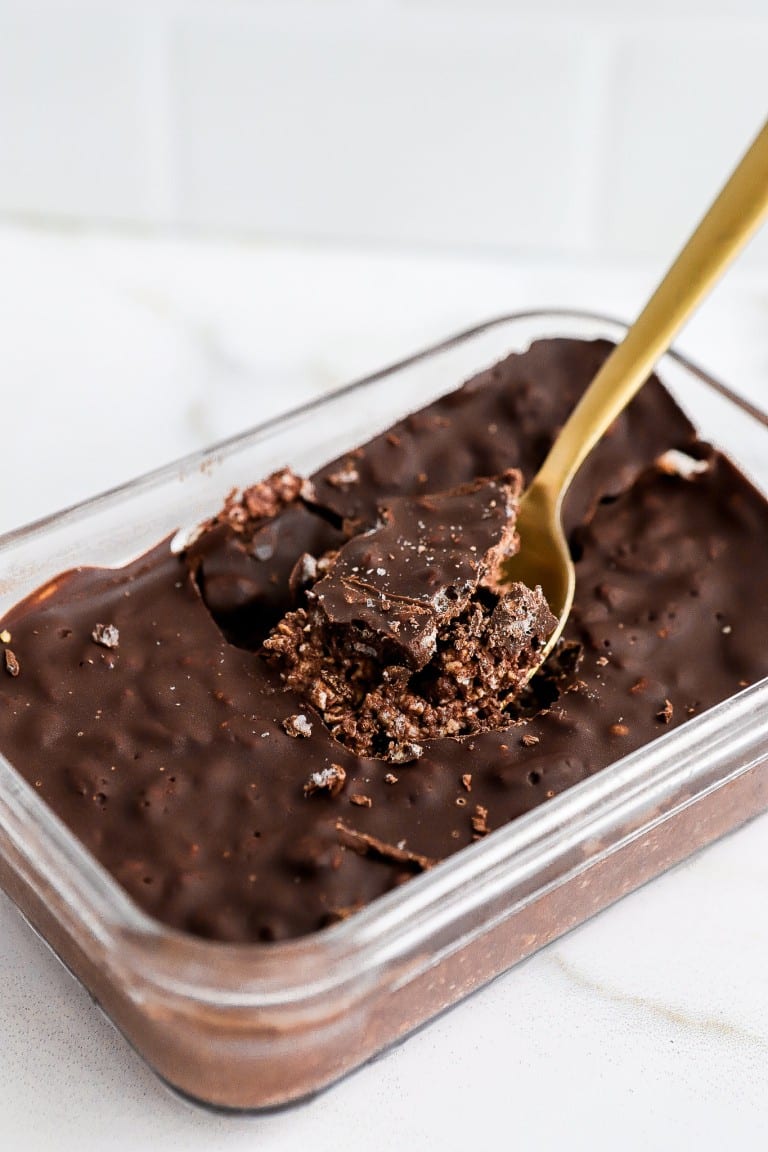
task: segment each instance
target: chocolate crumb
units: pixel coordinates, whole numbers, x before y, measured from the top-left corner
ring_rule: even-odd
[[[280,509],[297,500],[304,492],[306,482],[287,467],[275,472],[265,480],[246,488],[242,493],[239,503],[253,521],[275,516]]]
[[[348,460],[344,466],[336,472],[326,477],[326,482],[333,487],[338,489],[345,490],[354,485],[359,483],[360,477],[359,472],[352,461]]]
[[[398,783],[398,777],[391,772],[384,775],[384,782],[391,785]]]
[[[416,870],[425,871],[433,867],[436,861],[430,857],[406,850],[404,840],[394,845],[369,834],[360,832],[351,828],[338,819],[336,829],[341,844],[363,855],[371,855],[378,858],[408,865]]]
[[[114,625],[97,623],[90,636],[94,642],[108,649],[114,649],[118,647],[119,643],[119,629]]]
[[[466,791],[470,792],[472,788],[472,776],[470,773],[462,774],[461,782]]]
[[[630,730],[627,725],[620,723],[616,723],[610,726],[609,731],[611,735],[622,737],[629,735]]]
[[[312,725],[304,713],[299,713],[287,717],[282,723],[283,728],[287,734],[293,737],[300,737],[307,738],[311,736],[312,732]]]
[[[349,799],[350,803],[360,807],[371,808],[373,804],[372,799],[366,795],[358,793],[355,793],[350,795]]]
[[[5,663],[6,671],[13,677],[18,677],[20,673],[20,664],[14,652],[9,648],[7,648],[4,653],[5,657]]]
[[[601,656],[596,659],[597,666],[604,667],[609,664],[609,658],[605,656]]]
[[[185,541],[185,550],[191,548],[210,530],[219,525],[225,525],[233,533],[247,538],[253,534],[255,528],[266,520],[276,517],[279,512],[302,499],[309,501],[315,499],[314,485],[299,476],[289,468],[285,467],[241,491],[234,487],[226,497],[220,511],[201,525],[192,538]]]
[[[666,724],[670,724],[673,714],[673,705],[669,699],[665,699],[663,707],[656,714],[656,719]]]
[[[361,904],[355,904],[350,906],[345,906],[330,908],[328,912],[324,926],[329,926],[343,921],[347,919],[355,913],[360,910]]]
[[[413,742],[406,742],[390,752],[388,758],[393,763],[408,763],[418,759],[423,755],[424,749],[421,744]]]
[[[331,797],[339,794],[343,788],[346,781],[346,772],[342,765],[332,763],[328,768],[312,773],[304,787],[304,795],[310,796],[320,791],[327,791]]]
[[[481,805],[476,805],[475,812],[471,818],[471,822],[473,831],[473,839],[479,839],[485,836],[489,833],[490,829],[487,822],[488,813],[488,809]]]
[[[525,733],[521,738],[522,745],[526,747],[531,747],[537,745],[541,739],[533,733]]]

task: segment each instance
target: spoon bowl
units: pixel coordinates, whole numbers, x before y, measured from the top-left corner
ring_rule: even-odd
[[[561,522],[560,503],[552,500],[552,494],[542,486],[532,485],[523,496],[518,513],[517,528],[522,543],[519,552],[503,562],[501,575],[504,583],[519,582],[533,588],[540,586],[552,613],[557,619],[557,625],[538,654],[537,669],[549,656],[561,635],[572,606],[575,590],[575,570]]]

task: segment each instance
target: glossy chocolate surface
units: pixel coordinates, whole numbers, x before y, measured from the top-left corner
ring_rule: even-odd
[[[0,749],[148,913],[184,931],[225,940],[269,940],[305,934],[343,917],[424,868],[536,806],[657,735],[768,674],[768,504],[726,459],[695,439],[690,425],[658,382],[651,382],[592,455],[568,506],[569,531],[577,569],[577,597],[563,643],[550,666],[518,701],[505,730],[430,740],[417,760],[397,765],[354,755],[334,739],[311,704],[288,688],[258,650],[279,617],[304,605],[320,554],[338,548],[350,531],[370,528],[388,498],[438,492],[516,466],[530,478],[569,409],[607,353],[607,344],[570,341],[540,342],[318,473],[311,488],[287,484],[275,507],[256,499],[235,528],[226,517],[211,525],[186,556],[172,556],[167,542],[120,571],[82,569],[59,578],[13,609],[1,623]],[[680,449],[701,463],[683,476],[668,449]]]

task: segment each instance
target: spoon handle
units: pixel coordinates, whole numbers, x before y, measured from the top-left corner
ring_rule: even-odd
[[[576,472],[591,449],[642,386],[655,365],[704,296],[757,229],[768,212],[768,120],[763,127],[624,338],[607,359],[560,432],[531,487],[549,490],[550,496],[558,506]]]

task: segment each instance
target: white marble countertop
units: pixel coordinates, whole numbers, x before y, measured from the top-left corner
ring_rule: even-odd
[[[485,1149],[500,1131],[520,1149],[765,1148],[768,1141],[768,912],[768,818],[762,818],[687,862],[535,956],[383,1057],[309,1104],[261,1118],[217,1117],[179,1102],[164,1090],[2,896],[0,907],[0,1149],[152,1150],[275,1149]],[[0,425],[4,481],[0,495],[0,532],[232,432],[483,318],[520,307],[571,305],[631,316],[660,270],[652,267],[602,267],[313,249],[0,229]],[[768,401],[768,275],[733,271],[680,341],[684,351],[756,401]]]

